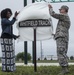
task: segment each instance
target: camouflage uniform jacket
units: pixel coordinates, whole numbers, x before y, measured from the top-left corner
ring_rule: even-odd
[[[67,42],[69,39],[69,32],[70,24],[70,20],[68,14],[58,14],[54,12],[52,8],[50,8],[49,11],[50,11],[50,15],[55,18],[58,19],[58,22],[55,35],[55,39],[59,38],[57,37],[62,37],[66,39]]]

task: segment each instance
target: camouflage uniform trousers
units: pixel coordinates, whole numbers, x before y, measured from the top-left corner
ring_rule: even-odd
[[[64,40],[66,39],[64,38],[58,38],[56,39],[57,49],[57,53],[58,59],[60,66],[68,66],[68,59],[67,55],[68,47],[68,42]]]

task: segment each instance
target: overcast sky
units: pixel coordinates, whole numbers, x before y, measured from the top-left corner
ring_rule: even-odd
[[[73,55],[74,57],[74,44],[73,46],[74,42],[74,12],[73,8],[74,6],[74,2],[67,2],[63,3],[51,3],[51,4],[53,7],[55,12],[59,13],[58,9],[62,6],[60,5],[68,5],[70,9],[69,10],[69,14],[71,21],[70,34],[70,38],[69,45],[68,54],[69,56]],[[0,0],[0,11],[5,8],[11,8],[13,13],[17,10],[18,11],[22,10],[24,6],[23,5],[23,0]],[[47,56],[48,55],[55,55],[56,57],[56,41],[52,39],[44,41],[42,41],[42,43],[43,55]],[[24,44],[23,43],[25,42],[19,42],[19,44],[16,40],[15,42],[15,53],[16,55],[19,51],[20,52],[24,51]],[[55,34],[56,25],[57,27],[57,21],[59,20],[57,20],[53,18],[52,17],[54,31],[53,31]],[[37,57],[40,57],[40,42],[37,42]],[[31,42],[28,42],[28,52],[32,54],[32,49]],[[14,24],[14,34],[17,34],[18,36],[18,32],[16,28],[16,24]],[[1,50],[1,46],[0,48],[0,57],[2,53]],[[31,3],[31,0],[28,0],[28,4]],[[1,25],[0,27],[0,35],[1,33]],[[46,0],[48,1],[50,0]]]

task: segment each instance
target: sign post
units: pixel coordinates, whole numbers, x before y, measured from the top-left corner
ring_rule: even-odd
[[[34,48],[34,52],[33,50],[34,54],[34,71],[36,72],[37,71],[37,67],[36,58],[36,28],[34,28],[34,46],[33,44]]]
[[[32,28],[33,28],[33,35],[34,39],[33,48],[34,56],[33,54],[34,62],[34,71],[37,72],[37,68],[36,57],[36,31],[37,27],[47,27],[51,26],[50,21],[47,19],[31,19],[33,20],[29,19],[31,20],[27,20],[19,22],[19,27],[21,28],[25,27],[23,28],[29,28],[27,27]],[[25,50],[27,50],[26,47]],[[25,46],[26,46],[26,45],[25,44]]]
[[[33,47],[33,56],[34,68],[35,73],[37,71],[37,67],[36,58],[36,26],[34,29],[34,40],[33,44],[34,42]],[[36,0],[32,0],[32,3],[36,2],[34,1]]]
[[[22,28],[26,28],[27,29],[27,28],[31,28],[33,30],[31,32],[32,35],[28,36],[28,38],[32,39],[33,43],[32,45],[33,45],[33,63],[34,63],[34,71],[37,72],[37,62],[36,62],[36,40],[38,40],[38,37],[37,36],[38,36],[38,34],[37,34],[37,28],[41,28],[41,27],[43,28],[43,27],[47,27],[47,28],[51,26],[51,23],[49,19],[44,19],[42,18],[42,19],[37,18],[37,19],[30,19],[29,18],[27,20],[24,19],[22,21],[19,21],[18,25],[19,24],[19,27],[20,29],[19,30],[21,30]],[[25,64],[27,64],[27,41],[28,41],[27,39],[24,38],[26,41],[24,41]],[[24,6],[26,6],[27,5],[27,0],[24,0]],[[34,3],[35,2],[35,0],[32,0],[32,3]],[[30,36],[34,36],[32,38],[30,38]],[[23,29],[23,32],[25,29]],[[49,34],[45,32],[46,34]],[[23,37],[23,35],[21,35]],[[26,14],[23,15],[25,17],[24,15]],[[30,31],[29,34],[30,34]],[[47,35],[48,38],[48,35]],[[39,34],[39,35],[41,35]],[[41,10],[41,9],[40,10]],[[28,11],[29,12],[29,11]],[[21,13],[22,14],[22,13]],[[20,32],[21,32],[21,31]],[[24,34],[24,33],[23,34]],[[26,36],[26,35],[25,35]],[[41,36],[40,36],[41,37]]]

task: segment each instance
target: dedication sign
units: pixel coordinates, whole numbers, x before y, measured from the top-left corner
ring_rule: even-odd
[[[37,19],[39,20],[35,19],[37,20],[34,19],[32,20],[27,20],[19,22],[19,27],[45,27],[49,26],[47,27],[51,26],[51,24],[49,20],[47,19]]]
[[[42,40],[47,40],[51,38],[52,36],[52,21],[50,17],[48,5],[48,3],[44,2],[36,2],[38,3],[33,3],[28,5],[25,7],[24,8],[20,13],[17,18],[17,26],[19,33],[20,37],[19,40],[24,41],[34,41],[34,28],[36,28],[36,39],[37,41]]]

